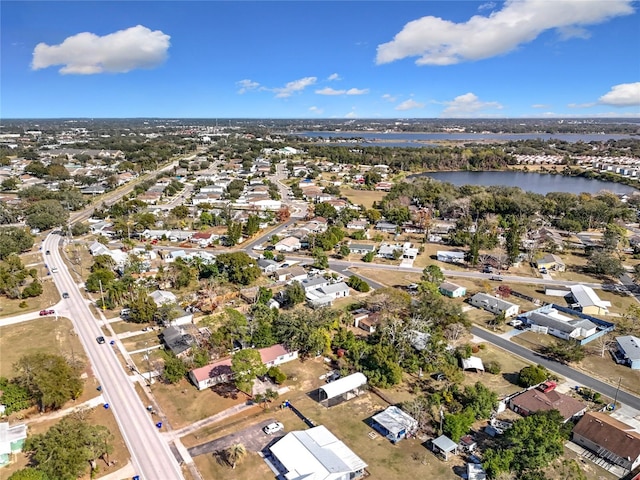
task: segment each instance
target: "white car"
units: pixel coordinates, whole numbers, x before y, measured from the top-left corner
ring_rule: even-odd
[[[58,272],[58,268],[56,267],[52,267],[51,270],[52,273],[56,273]]]
[[[284,427],[282,423],[278,422],[274,422],[269,424],[263,428],[264,433],[270,435],[280,431],[284,429]]]

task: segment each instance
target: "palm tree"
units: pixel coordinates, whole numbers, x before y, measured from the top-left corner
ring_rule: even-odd
[[[227,458],[228,462],[232,465],[232,469],[236,469],[236,464],[242,460],[247,453],[246,448],[242,443],[236,443],[228,447],[226,451]]]

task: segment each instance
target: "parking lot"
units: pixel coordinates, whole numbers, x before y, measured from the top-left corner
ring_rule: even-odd
[[[268,435],[264,433],[262,429],[267,425],[275,421],[274,419],[267,419],[247,428],[205,443],[188,449],[189,453],[192,457],[204,454],[209,454],[224,450],[233,444],[240,443],[244,445],[248,451],[256,452],[260,452],[272,442],[282,437],[287,432],[281,431],[273,435]]]

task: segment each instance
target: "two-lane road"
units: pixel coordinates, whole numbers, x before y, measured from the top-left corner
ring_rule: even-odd
[[[104,396],[110,405],[132,457],[132,462],[137,473],[143,480],[178,480],[184,478],[177,461],[143,405],[126,373],[120,363],[113,348],[109,344],[109,338],[105,344],[98,344],[96,340],[102,333],[87,303],[63,261],[58,246],[62,236],[51,234],[44,240],[43,251],[50,250],[50,254],[43,257],[50,268],[57,267],[57,272],[52,274],[55,283],[60,292],[66,292],[70,295],[60,303],[57,314],[70,318],[90,360],[92,368],[102,387]]]

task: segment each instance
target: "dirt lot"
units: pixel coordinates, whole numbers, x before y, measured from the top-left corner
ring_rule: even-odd
[[[71,321],[65,318],[44,317],[42,318],[3,327],[0,327],[0,375],[10,377],[14,375],[12,366],[22,356],[38,352],[43,352],[63,355],[67,357],[75,356],[76,359],[86,362],[86,357],[82,346],[77,336],[74,332]]]

